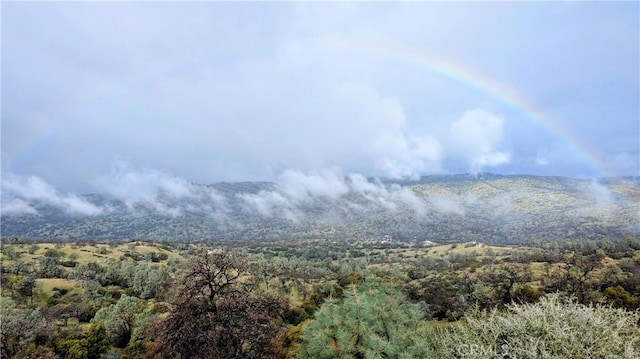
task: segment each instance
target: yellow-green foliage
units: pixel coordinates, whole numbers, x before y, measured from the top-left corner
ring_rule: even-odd
[[[168,258],[159,262],[159,264],[165,264],[170,260],[175,260],[182,261],[183,257],[178,253],[156,245],[142,242],[132,242],[130,243],[107,244],[101,243],[80,244],[66,243],[57,244],[51,243],[19,244],[3,244],[3,247],[11,247],[20,257],[16,260],[21,260],[31,263],[35,266],[40,258],[44,256],[47,250],[54,249],[62,254],[60,258],[61,261],[74,261],[78,264],[86,264],[89,262],[106,263],[110,260],[118,260],[127,257],[128,254],[139,254],[143,257],[148,253],[165,254]],[[5,266],[11,267],[16,261],[8,258],[4,253],[2,257]],[[33,253],[30,253],[32,247],[36,249]]]

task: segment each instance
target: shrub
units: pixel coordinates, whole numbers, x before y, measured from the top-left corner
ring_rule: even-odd
[[[58,292],[61,296],[63,296],[69,292],[69,289],[67,288],[59,288],[54,286],[52,289],[52,291]]]
[[[90,304],[84,303],[78,304],[73,304],[70,309],[72,313],[74,313],[78,320],[82,323],[89,323],[94,316],[97,311],[96,307]]]
[[[555,294],[543,297],[537,304],[511,304],[506,311],[479,312],[475,311],[467,314],[466,323],[448,331],[440,332],[436,339],[436,349],[444,358],[485,358],[489,357],[546,358],[640,358],[640,330],[636,324],[640,316],[639,312],[631,313],[609,307],[599,306],[585,306],[574,301],[562,302],[559,296]]]
[[[66,261],[61,261],[59,264],[65,267],[72,268],[76,267],[77,263],[77,262],[70,260]]]
[[[66,359],[98,359],[101,355],[107,351],[109,347],[108,342],[108,335],[103,325],[92,324],[88,332],[68,337],[57,341],[56,346],[56,353]]]
[[[33,244],[29,246],[28,251],[29,254],[35,254],[38,249],[39,249],[38,245],[34,244]]]
[[[299,324],[305,320],[311,317],[304,308],[296,307],[292,308],[290,307],[284,312],[283,316],[283,320],[288,324],[294,325],[294,326]]]

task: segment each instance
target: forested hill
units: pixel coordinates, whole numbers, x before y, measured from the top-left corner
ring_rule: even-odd
[[[372,238],[414,241],[478,241],[490,243],[519,243],[536,240],[619,238],[623,236],[640,234],[640,180],[636,178],[606,179],[597,181],[555,177],[480,175],[423,176],[420,180],[400,182],[372,180],[357,175],[344,178],[313,177],[284,183],[250,182],[203,185],[190,184],[179,191],[156,188],[146,196],[129,199],[97,194],[77,196],[97,209],[90,214],[74,212],[47,202],[28,203],[35,210],[28,213],[3,212],[1,224],[2,236],[29,239],[66,240],[120,240],[139,239],[193,241],[224,240],[267,241],[279,240]]]

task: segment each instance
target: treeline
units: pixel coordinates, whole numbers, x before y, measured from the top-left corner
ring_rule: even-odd
[[[640,356],[640,241],[630,236],[620,241],[590,241],[547,243],[532,247],[491,247],[470,243],[428,248],[394,245],[360,245],[349,247],[339,242],[304,246],[278,245],[237,248],[188,245],[94,245],[90,250],[85,246],[21,244],[3,245],[0,356],[15,358],[395,358],[480,358],[503,357],[606,358],[611,357],[634,358]]]

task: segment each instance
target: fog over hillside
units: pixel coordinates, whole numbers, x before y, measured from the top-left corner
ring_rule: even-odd
[[[38,177],[12,177],[3,179],[2,235],[31,238],[123,240],[132,239],[187,240],[255,240],[381,238],[388,235],[403,240],[518,242],[537,240],[616,237],[640,232],[640,183],[637,178],[590,180],[559,177],[505,176],[488,174],[427,176],[414,180],[399,181],[368,178],[359,174],[344,174],[337,169],[305,173],[291,170],[283,172],[276,182],[227,182],[210,185],[194,184],[170,174],[150,169],[140,170],[122,168],[96,180],[100,193],[81,195],[59,191]]]
[[[640,358],[640,152],[640,1],[0,1],[0,358],[474,358],[501,357],[574,359],[611,357]]]
[[[582,2],[463,3],[321,2],[8,2],[2,6],[1,210],[3,235],[42,239],[261,240],[320,238],[381,238],[518,242],[533,239],[600,238],[638,232],[638,183],[634,180],[601,180],[605,178],[628,178],[640,175],[639,36],[638,4]],[[527,174],[542,177],[482,175],[488,172],[506,175]]]

